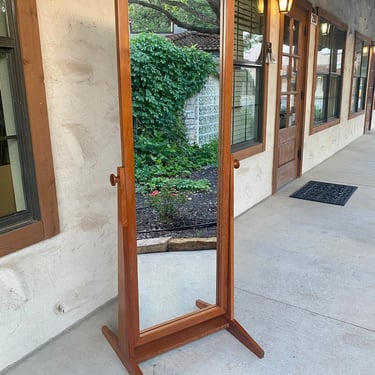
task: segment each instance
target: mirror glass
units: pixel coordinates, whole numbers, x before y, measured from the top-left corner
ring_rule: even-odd
[[[131,40],[132,103],[136,190],[136,198],[140,326],[142,330],[198,310],[196,299],[210,305],[216,304],[216,261],[217,215],[219,110],[220,4],[217,0],[217,9],[213,9],[206,0],[192,2],[188,0],[185,7],[196,11],[188,13],[177,7],[171,10],[176,18],[184,21],[186,29],[173,24],[160,13],[136,4],[129,5]]]

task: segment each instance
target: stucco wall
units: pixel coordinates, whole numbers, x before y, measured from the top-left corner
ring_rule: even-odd
[[[108,177],[120,163],[117,86],[113,2],[106,0],[59,0],[49,1],[37,0],[46,88],[61,227],[61,234],[53,238],[0,259],[0,370],[9,365],[57,334],[114,296],[117,291],[116,254],[116,189],[110,186]]]

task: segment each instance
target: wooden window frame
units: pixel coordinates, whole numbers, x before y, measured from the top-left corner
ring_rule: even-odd
[[[269,64],[263,63],[263,68],[262,86],[260,92],[260,100],[259,105],[262,106],[261,111],[261,123],[259,127],[261,134],[261,140],[257,142],[250,143],[243,148],[238,150],[233,150],[232,154],[235,159],[242,160],[260,153],[264,152],[266,148],[266,135],[267,113],[267,100],[266,89],[268,86],[269,68]],[[271,7],[269,3],[265,2],[264,15],[263,15],[265,22],[264,29],[264,33],[263,48],[266,48],[266,43],[269,39],[270,33],[269,29],[270,19],[270,9]],[[234,60],[234,65],[236,65]]]
[[[319,8],[318,11],[319,20],[318,24],[316,28],[315,39],[314,64],[313,73],[313,95],[311,103],[311,113],[310,130],[309,134],[311,135],[327,129],[336,125],[340,124],[341,120],[342,108],[343,96],[342,85],[340,91],[339,108],[339,117],[325,122],[319,123],[319,125],[315,126],[314,119],[315,94],[317,78],[317,58],[319,41],[319,37],[320,19],[323,18],[336,27],[342,31],[346,33],[345,39],[347,40],[347,36],[348,26],[330,13],[324,10]],[[343,63],[341,69],[341,86],[343,81],[344,76],[345,60],[345,56],[346,50],[344,50],[342,58]]]
[[[357,39],[358,39],[368,44],[369,51],[368,54],[369,54],[367,70],[366,79],[366,91],[364,99],[364,104],[366,104],[367,93],[368,83],[368,73],[370,64],[371,52],[371,39],[355,31],[354,44],[353,52],[352,65],[351,84],[349,102],[348,119],[351,119],[359,116],[364,114],[365,112],[365,108],[359,111],[356,111],[352,112],[351,109],[351,103],[353,87],[354,69],[354,60],[356,51],[355,50],[356,43]],[[358,77],[362,79],[362,76]],[[356,109],[357,107],[357,102],[356,104]]]
[[[40,220],[28,224],[22,227],[0,234],[0,256],[3,256],[51,237],[59,233],[59,225],[58,210],[49,127],[42,61],[37,13],[36,0],[14,0],[15,12],[22,61],[30,130],[31,136],[38,195],[40,212]]]

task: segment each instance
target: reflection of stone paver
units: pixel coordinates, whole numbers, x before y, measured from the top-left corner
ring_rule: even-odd
[[[138,251],[139,254],[160,252],[175,251],[181,251],[204,250],[211,250],[216,248],[216,237],[202,238],[180,238],[174,239],[170,237],[158,237],[160,238],[144,239],[137,241]]]

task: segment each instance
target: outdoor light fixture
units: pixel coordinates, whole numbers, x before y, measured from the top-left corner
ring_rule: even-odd
[[[292,6],[293,0],[278,0],[279,8],[280,13],[288,13],[290,10]]]
[[[366,45],[365,45],[362,50],[363,55],[366,56],[368,55],[369,47]]]
[[[321,34],[324,35],[329,35],[331,28],[331,24],[327,23],[328,22],[323,22],[323,24],[322,22],[320,26],[321,28]]]
[[[262,15],[264,14],[264,0],[257,0],[257,6],[259,14]]]

